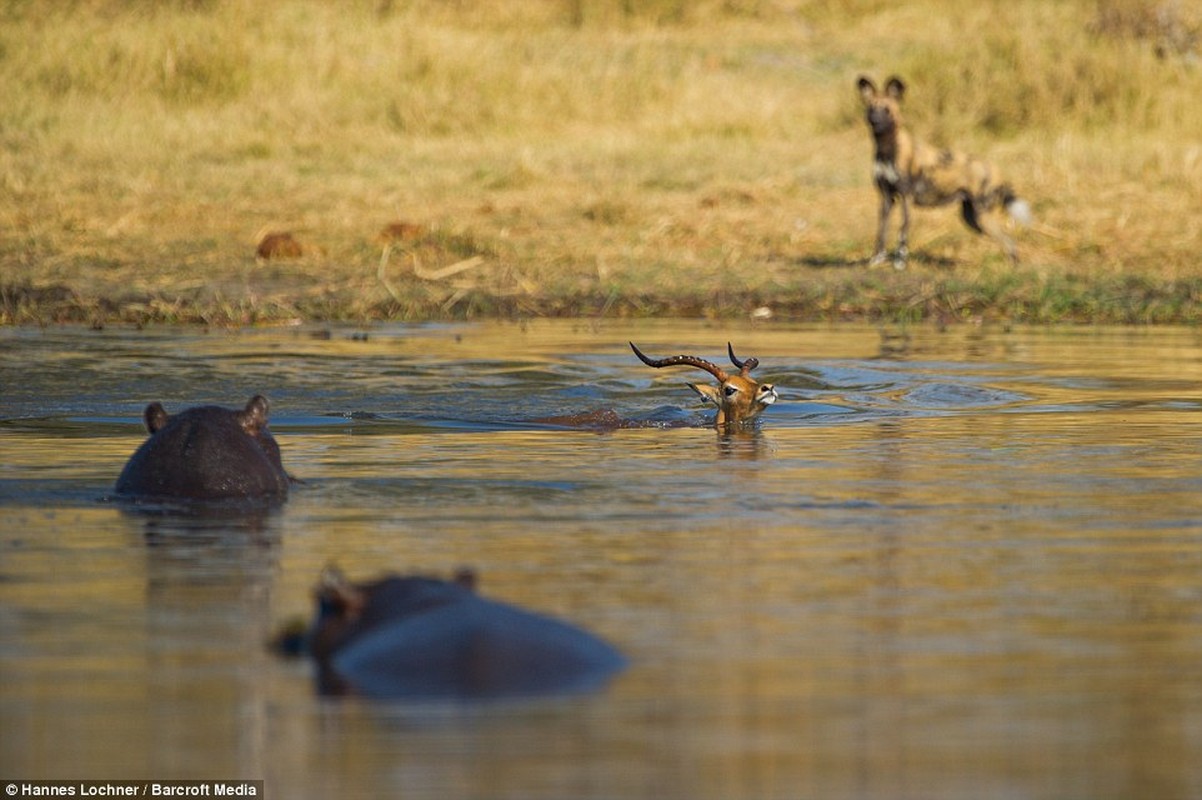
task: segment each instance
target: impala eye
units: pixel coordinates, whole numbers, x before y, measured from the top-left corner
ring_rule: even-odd
[[[739,389],[737,387],[730,385],[724,386],[724,393],[726,397],[731,397],[738,393]]]

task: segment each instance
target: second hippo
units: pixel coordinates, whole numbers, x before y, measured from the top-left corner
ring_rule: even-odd
[[[284,470],[279,447],[268,428],[269,403],[263,395],[254,395],[243,409],[230,409],[217,406],[200,406],[169,415],[159,402],[151,403],[144,411],[145,426],[151,435],[130,458],[116,482],[115,491],[118,496],[154,500],[210,501],[215,500],[283,500],[293,479]]]
[[[475,574],[464,570],[451,581],[419,576],[391,576],[368,583],[351,584],[334,568],[325,569],[318,592],[318,616],[312,627],[285,649],[295,653],[307,650],[319,666],[319,690],[324,694],[355,694],[383,698],[478,700],[582,692],[600,688],[627,664],[625,658],[608,643],[568,623],[479,596],[475,591]]]

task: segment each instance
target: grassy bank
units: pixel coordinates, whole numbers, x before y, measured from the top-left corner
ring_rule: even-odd
[[[402,319],[501,314],[773,314],[780,316],[1193,322],[1202,317],[1202,213],[1200,20],[1186,5],[1144,0],[882,3],[878,2],[527,0],[502,2],[177,0],[169,3],[81,1],[0,4],[0,212],[0,321],[261,323],[295,319]],[[950,208],[915,213],[910,271],[868,270],[876,203],[870,183],[870,146],[854,88],[858,73],[906,77],[908,121],[927,138],[983,154],[1001,165],[1035,210],[1036,225],[1018,234],[1024,264],[1011,269],[993,243],[965,232]],[[258,259],[255,245],[266,231],[289,231],[302,246],[299,258]]]

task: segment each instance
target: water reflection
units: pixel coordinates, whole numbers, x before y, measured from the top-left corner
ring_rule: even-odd
[[[306,332],[0,330],[0,774],[40,777],[263,777],[278,796],[717,797],[1173,797],[1199,794],[1202,717],[1202,477],[1196,443],[1202,430],[1202,341],[1186,329],[911,329],[887,339],[874,327],[742,327],[735,336],[782,395],[753,431],[719,434],[679,380],[649,377],[625,347],[631,337],[658,352],[700,352],[733,332],[693,323],[537,323],[526,325],[390,327],[314,338]],[[263,645],[280,622],[310,609],[312,576],[333,559],[354,575],[478,567],[486,594],[569,619],[615,643],[634,665],[606,692],[577,699],[497,705],[326,703],[315,696],[309,666],[272,657]],[[279,510],[251,519],[131,514],[105,500],[124,461],[143,438],[139,416],[146,402],[231,404],[259,390],[273,399],[272,427],[290,470],[305,480]],[[600,431],[531,421],[610,408],[621,418],[685,423]]]

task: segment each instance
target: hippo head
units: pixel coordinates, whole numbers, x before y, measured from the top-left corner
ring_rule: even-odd
[[[476,583],[475,572],[465,569],[456,572],[451,581],[422,576],[388,576],[369,583],[351,583],[336,567],[328,566],[323,570],[316,594],[318,612],[316,622],[309,633],[308,650],[320,662],[351,640],[385,621],[403,619],[473,595]]]
[[[130,458],[117,481],[115,491],[120,496],[152,499],[193,500],[280,499],[286,497],[291,480],[283,467],[279,447],[268,429],[269,402],[262,395],[255,395],[242,410],[213,406],[194,407],[170,416],[159,402],[151,403],[144,412],[144,421],[150,436]]]

